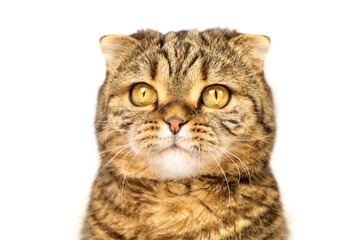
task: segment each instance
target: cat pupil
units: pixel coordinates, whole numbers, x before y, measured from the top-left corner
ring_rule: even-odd
[[[218,97],[218,93],[217,90],[213,90],[215,89],[209,91],[210,96],[211,95],[213,95],[214,93],[215,96],[216,101]],[[220,95],[222,93],[220,90]]]
[[[146,88],[141,88],[141,90],[140,91],[142,92],[143,98],[145,96]]]

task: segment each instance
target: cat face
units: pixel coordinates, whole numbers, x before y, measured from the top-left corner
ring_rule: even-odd
[[[107,66],[107,78],[100,90],[96,122],[99,147],[102,153],[103,165],[107,164],[117,172],[133,177],[141,177],[164,180],[187,178],[202,175],[240,176],[244,177],[250,173],[260,171],[262,166],[267,164],[273,143],[275,124],[270,90],[265,82],[263,75],[263,63],[269,44],[267,37],[240,34],[226,30],[215,29],[203,32],[193,31],[163,34],[152,31],[139,32],[131,36],[106,36],[100,42]]]

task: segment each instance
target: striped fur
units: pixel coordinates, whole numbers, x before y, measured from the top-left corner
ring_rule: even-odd
[[[192,31],[171,32],[164,35],[154,31],[141,31],[130,36],[108,36],[100,40],[107,67],[106,79],[99,92],[96,120],[96,131],[102,159],[99,174],[94,183],[82,234],[84,240],[117,239],[287,239],[287,229],[281,206],[277,184],[268,165],[274,141],[276,128],[271,91],[264,78],[263,63],[267,38],[242,34],[229,30],[213,29],[202,32]],[[160,158],[169,164],[178,156],[179,166],[195,165],[180,177],[172,177],[161,172],[162,166],[158,156],[169,150],[165,147],[174,137],[187,150],[179,155],[169,152],[170,159]],[[204,88],[214,84],[224,85],[232,94],[227,105],[220,109],[211,109],[201,103],[201,94]],[[131,103],[129,95],[133,85],[140,82],[147,83],[157,90],[158,98],[156,104],[144,107],[136,107]],[[164,121],[171,116],[185,121],[177,136],[168,137],[168,126]],[[181,162],[185,154],[191,162]]]

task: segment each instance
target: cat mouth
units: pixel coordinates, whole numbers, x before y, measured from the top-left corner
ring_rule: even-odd
[[[162,149],[160,153],[167,151],[178,151],[185,152],[190,154],[190,152],[186,149],[180,146],[175,143],[174,142],[171,146],[167,147],[164,149]]]

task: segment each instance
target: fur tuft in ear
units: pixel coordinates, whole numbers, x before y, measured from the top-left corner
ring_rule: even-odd
[[[111,69],[118,66],[118,65],[121,61],[123,59],[127,56],[129,56],[139,44],[139,40],[137,40],[133,38],[128,36],[114,35],[107,35],[109,36],[105,36],[100,39],[100,45],[103,55],[105,59],[107,68]]]
[[[240,35],[231,39],[230,42],[234,45],[242,44],[245,42],[249,45],[252,56],[254,58],[256,66],[262,69],[270,46],[270,38],[266,36],[262,35],[258,35],[240,34]]]

